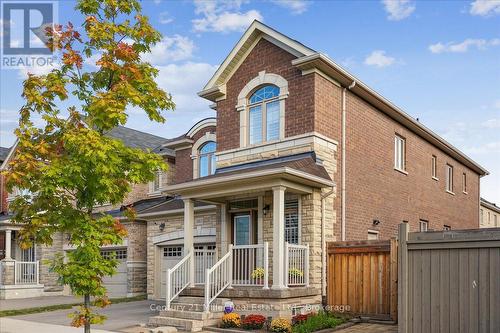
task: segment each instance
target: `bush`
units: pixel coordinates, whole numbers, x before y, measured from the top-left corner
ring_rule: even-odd
[[[278,333],[290,333],[292,328],[291,323],[288,319],[282,318],[278,318],[271,321],[270,331]]]
[[[227,313],[222,316],[221,328],[235,328],[240,327],[241,323],[241,319],[239,315],[235,313]]]
[[[299,314],[292,317],[292,325],[296,325],[305,321],[313,314]]]
[[[262,329],[266,320],[265,316],[260,315],[252,314],[250,315],[249,315],[243,319],[242,324],[243,328],[251,330],[258,329]]]
[[[306,319],[298,322],[293,326],[293,333],[309,333],[320,330],[328,328],[333,328],[345,322],[345,318],[336,317],[330,313],[324,312],[320,312],[316,314],[312,314],[308,315]]]

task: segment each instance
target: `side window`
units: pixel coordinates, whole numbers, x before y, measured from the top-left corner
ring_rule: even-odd
[[[453,166],[452,166],[448,164],[446,166],[446,191],[452,193],[453,193],[453,171]]]
[[[420,220],[419,225],[419,230],[420,232],[424,232],[428,231],[428,221],[424,220]]]
[[[395,153],[394,168],[400,171],[406,171],[406,140],[402,137],[396,134],[395,139]]]
[[[213,141],[209,141],[204,144],[199,150],[199,177],[203,177],[211,175],[215,173],[216,165],[216,158],[215,154],[216,148],[216,143]]]

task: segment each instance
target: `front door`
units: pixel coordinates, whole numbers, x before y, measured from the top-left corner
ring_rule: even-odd
[[[234,215],[234,245],[247,245],[251,244],[251,222],[250,215]]]

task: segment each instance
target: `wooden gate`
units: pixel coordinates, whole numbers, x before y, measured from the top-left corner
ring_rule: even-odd
[[[328,244],[328,254],[327,301],[330,308],[335,311],[344,311],[374,318],[397,321],[397,240],[380,241],[378,240],[362,241],[332,242]]]

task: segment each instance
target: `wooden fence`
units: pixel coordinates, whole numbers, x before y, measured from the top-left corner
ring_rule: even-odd
[[[485,229],[416,233],[408,233],[408,225],[404,223],[399,226],[399,333],[425,333],[440,332],[444,333],[467,332],[500,332],[500,229]]]
[[[385,319],[397,321],[397,240],[377,241],[372,241],[360,241],[332,242],[328,244],[328,259],[327,298],[328,305],[334,310],[343,310],[353,314],[357,314],[374,318]]]

